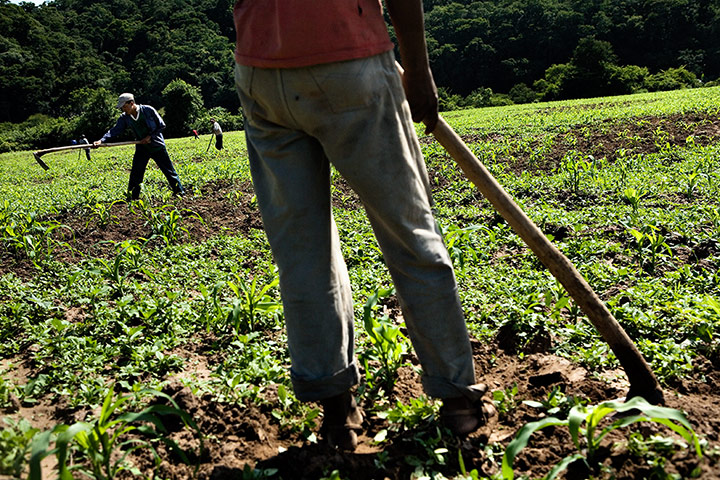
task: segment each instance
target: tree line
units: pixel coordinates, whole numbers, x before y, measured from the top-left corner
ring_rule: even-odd
[[[211,113],[236,127],[241,120],[232,78],[234,33],[231,0],[50,0],[39,6],[28,3],[17,5],[0,1],[0,151],[51,141],[52,135],[92,135],[107,128],[107,121],[115,116],[111,104],[119,92],[132,91],[140,101],[166,110],[184,123],[168,125],[168,135],[188,135],[188,128],[208,129],[202,122]],[[493,0],[475,1],[425,0],[428,49],[444,108],[597,96],[713,84],[720,75],[720,0]],[[191,100],[188,113],[169,103],[168,93]]]
[[[496,100],[520,102],[590,97],[716,84],[720,73],[720,0],[510,0],[472,1],[426,0],[426,24],[431,62],[439,85],[446,89],[446,97],[478,103],[491,101],[493,92],[504,94]]]

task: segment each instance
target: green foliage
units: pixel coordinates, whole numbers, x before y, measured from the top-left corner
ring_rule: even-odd
[[[118,114],[116,107],[116,101],[117,95],[104,88],[95,89],[81,88],[71,93],[67,107],[70,109],[70,116],[77,116],[73,138],[80,139],[82,135],[86,135],[87,139],[91,142],[100,138],[107,130],[113,126],[117,118]]]
[[[166,104],[163,118],[167,126],[167,132],[169,136],[184,136],[190,134],[200,115],[202,106],[202,97],[199,89],[180,79],[175,79],[167,85],[167,86],[162,92],[163,97]]]
[[[27,461],[31,448],[32,439],[39,431],[31,426],[30,422],[26,419],[22,419],[15,421],[9,418],[2,419],[4,425],[0,426],[0,474],[12,476],[14,478],[19,478],[24,473]]]
[[[493,92],[491,89],[482,87],[474,90],[457,105],[466,108],[478,108],[490,106],[493,104]]]
[[[581,399],[571,396],[566,396],[562,391],[560,387],[556,386],[551,389],[546,398],[538,402],[538,401],[525,400],[523,403],[534,408],[541,408],[545,410],[548,415],[556,415],[562,418],[566,418],[572,408],[581,404],[582,403]]]
[[[106,88],[116,95],[123,91],[132,91],[145,102],[159,108],[168,105],[162,101],[161,91],[174,79],[179,78],[199,87],[203,93],[203,104],[210,106],[220,105],[234,111],[239,104],[232,83],[232,45],[234,37],[230,2],[206,2],[197,0],[181,5],[159,7],[152,3],[114,0],[102,4],[84,1],[58,2],[27,8],[5,2],[0,5],[0,24],[5,40],[2,47],[7,54],[0,66],[0,83],[5,87],[0,97],[0,105],[7,111],[0,116],[0,120],[18,122],[37,112],[57,116],[67,103],[69,93],[82,88]]]
[[[496,390],[492,392],[493,403],[498,413],[501,417],[505,417],[514,410],[516,409],[519,404],[518,400],[516,398],[518,391],[517,383],[514,382],[513,385],[502,390]]]
[[[481,85],[497,91],[507,92],[510,86],[522,83],[529,85],[541,80],[533,89],[547,99],[568,98],[572,94],[588,97],[603,91],[607,94],[636,92],[646,88],[638,82],[640,70],[657,71],[672,66],[688,65],[688,70],[699,76],[703,71],[707,78],[718,78],[718,62],[707,62],[710,55],[706,46],[719,43],[703,26],[713,24],[719,16],[717,12],[683,2],[654,3],[650,8],[634,2],[610,2],[592,6],[583,3],[518,1],[499,4],[486,1],[455,2],[433,1],[425,3],[429,53],[438,84],[462,95],[466,94]],[[548,73],[552,66],[570,64],[578,68],[567,77],[567,81],[555,82]],[[688,48],[692,38],[700,39],[697,44],[702,48]],[[620,72],[623,66],[631,66],[629,70]],[[597,77],[587,75],[583,73],[600,73]],[[552,91],[561,86],[562,91]]]
[[[455,266],[460,274],[465,274],[466,264],[478,260],[477,254],[472,244],[472,238],[474,233],[484,228],[478,225],[471,225],[467,227],[460,227],[456,225],[441,226],[441,232],[449,254]]]
[[[378,288],[367,300],[363,309],[363,324],[370,343],[362,356],[365,367],[366,382],[371,393],[383,389],[389,395],[392,391],[397,378],[397,370],[402,363],[409,346],[408,339],[401,333],[400,328],[394,324],[387,314],[377,318],[374,314],[379,299],[394,294],[394,289]],[[377,362],[380,366],[376,369],[372,368],[371,362]]]
[[[649,76],[646,82],[648,90],[653,91],[664,91],[685,88],[692,88],[700,86],[697,78],[694,74],[683,67],[677,68],[670,68]]]
[[[190,210],[186,209],[179,210],[175,205],[165,205],[156,207],[142,199],[138,199],[130,204],[130,210],[141,215],[145,220],[146,224],[150,229],[152,235],[161,237],[167,246],[177,243],[181,238],[182,234],[187,233],[187,229],[182,226],[183,217],[183,213],[191,215],[203,222],[202,218],[196,213]]]
[[[38,218],[37,212],[22,213],[16,210],[11,209],[7,201],[0,215],[0,244],[11,253],[19,257],[26,257],[36,265],[51,258],[53,252],[60,244],[61,240],[56,239],[56,230],[70,230],[56,221],[44,221]]]
[[[619,94],[628,94],[646,91],[648,88],[647,82],[650,75],[648,68],[635,65],[627,65],[623,66],[615,65],[608,65],[609,81],[611,90]]]
[[[0,124],[0,152],[4,152],[16,150],[24,150],[32,148],[47,148],[57,146],[61,144],[70,144],[72,138],[76,138],[76,121],[60,118],[51,118],[45,115],[35,115],[24,122],[17,124]]]
[[[670,383],[686,376],[693,371],[693,363],[688,351],[690,344],[689,340],[679,344],[674,341],[668,341],[668,339],[664,339],[660,341],[652,342],[646,339],[640,339],[637,343],[638,348],[646,359],[653,365],[653,369],[659,381],[666,384]]]
[[[315,443],[317,439],[314,431],[317,427],[316,419],[320,416],[320,409],[298,401],[294,396],[284,385],[280,384],[277,391],[280,408],[272,410],[272,416],[279,421],[282,428],[290,432],[299,434],[306,440]]]
[[[0,371],[0,409],[7,409],[12,406],[17,396],[18,390],[14,383],[10,380],[3,377]]]
[[[456,94],[452,94],[448,89],[442,87],[438,88],[438,93],[439,111],[447,111],[458,110],[463,100],[461,96]]]
[[[474,90],[464,98],[460,95],[451,93],[448,89],[441,87],[438,89],[439,105],[439,111],[447,111],[458,110],[468,108],[479,108],[491,106],[508,105],[513,103],[510,97],[501,95],[494,94],[492,90],[488,88],[478,88]]]
[[[673,253],[671,249],[665,240],[665,237],[658,232],[658,227],[651,224],[643,226],[640,230],[632,228],[628,231],[633,237],[635,241],[637,260],[641,267],[645,267],[654,270],[660,258],[668,257],[672,257]]]
[[[156,404],[137,412],[120,413],[122,406],[134,398],[133,394],[115,398],[112,386],[105,397],[98,417],[88,422],[79,422],[69,426],[60,424],[48,431],[36,435],[32,444],[32,455],[30,461],[30,480],[40,480],[42,475],[41,460],[49,455],[55,455],[57,459],[59,478],[73,478],[71,472],[77,471],[91,478],[102,480],[112,480],[124,471],[137,475],[141,473],[126,460],[129,453],[139,449],[149,449],[154,458],[156,468],[162,461],[152,443],[162,441],[186,463],[190,463],[187,452],[166,436],[167,430],[162,421],[163,416],[177,416],[186,428],[192,429],[200,442],[200,451],[203,447],[202,438],[195,422],[190,415],[179,409],[172,398],[160,392],[154,391],[142,391],[138,394],[152,394],[163,399],[173,405]],[[88,462],[89,468],[79,461],[78,457]],[[55,448],[50,448],[51,441],[55,444]]]
[[[407,405],[400,401],[396,401],[394,406],[384,411],[378,412],[379,417],[387,420],[390,424],[395,425],[401,429],[410,430],[418,428],[436,418],[438,414],[439,408],[437,404],[430,402],[428,398],[422,396],[411,399]],[[374,441],[383,441],[388,432],[381,432],[375,437]]]
[[[138,261],[142,250],[142,244],[127,240],[116,245],[117,255],[111,260],[107,260],[100,258],[97,259],[101,266],[95,271],[109,283],[114,296],[121,297],[127,292],[126,283],[129,277],[141,270],[141,266]]]
[[[96,202],[86,207],[90,216],[87,221],[86,226],[92,221],[94,220],[99,228],[103,228],[116,221],[118,217],[112,213],[112,207],[120,202],[118,201],[107,203],[100,203]]]
[[[679,410],[651,405],[641,397],[636,397],[624,402],[607,402],[594,406],[577,405],[570,410],[567,419],[561,420],[555,417],[549,417],[529,423],[522,427],[516,436],[506,449],[502,464],[503,479],[510,480],[514,479],[513,463],[516,456],[527,444],[533,432],[549,427],[567,426],[578,453],[571,454],[560,461],[545,478],[551,480],[568,467],[569,464],[578,460],[583,462],[591,472],[597,471],[599,466],[595,457],[603,439],[611,432],[638,422],[650,422],[665,425],[694,447],[696,453],[700,458],[702,454],[698,438],[686,417]],[[601,423],[609,414],[625,414],[616,419],[609,425],[602,427]]]
[[[244,126],[244,119],[242,114],[235,115],[230,113],[228,110],[222,107],[214,107],[200,115],[197,119],[194,128],[198,130],[201,133],[212,133],[212,123],[210,120],[213,118],[220,124],[223,131],[234,131],[243,130]]]
[[[546,70],[544,78],[536,81],[534,87],[544,100],[591,97],[634,93],[646,91],[659,91],[698,87],[700,84],[694,74],[682,67],[663,70],[652,75],[647,67],[634,65],[616,65],[617,60],[610,43],[587,38],[580,41],[572,59],[569,63],[553,65]]]
[[[646,192],[641,189],[639,190],[633,187],[628,187],[621,192],[621,198],[623,201],[631,206],[633,216],[637,216],[640,206],[642,198],[646,196]]]
[[[658,435],[651,435],[646,438],[640,431],[631,433],[626,442],[628,451],[639,460],[651,467],[650,477],[665,480],[672,480],[676,478],[676,474],[667,471],[665,467],[668,459],[677,451],[686,448],[684,444],[674,438]],[[688,474],[688,478],[700,478],[701,474],[701,467],[698,467]]]
[[[514,104],[532,103],[538,100],[538,94],[532,89],[524,83],[518,83],[512,87],[508,93],[510,99],[511,99]]]
[[[248,333],[267,326],[268,318],[273,325],[277,320],[276,316],[282,312],[282,304],[272,297],[269,292],[279,285],[279,277],[275,278],[265,286],[259,287],[256,276],[249,282],[235,273],[235,281],[229,281],[228,285],[238,298],[233,303],[232,309],[227,314],[226,323],[232,326],[236,333]]]

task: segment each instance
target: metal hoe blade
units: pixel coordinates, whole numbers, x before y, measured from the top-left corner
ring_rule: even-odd
[[[42,160],[40,155],[37,153],[33,153],[33,155],[38,164],[45,170],[48,170],[49,168],[47,164]]]

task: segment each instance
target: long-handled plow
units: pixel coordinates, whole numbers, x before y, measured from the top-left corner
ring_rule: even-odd
[[[127,142],[107,143],[103,143],[99,145],[89,144],[81,144],[57,147],[40,150],[33,152],[33,156],[37,162],[43,169],[48,170],[49,166],[40,158],[47,153],[51,153],[70,150],[106,147],[112,147],[128,145],[135,145],[140,143],[140,141],[125,141]]]
[[[635,345],[594,291],[565,255],[558,250],[514,201],[444,119],[440,118],[432,134],[458,164],[466,175],[537,256],[577,303],[603,338],[609,345],[624,369],[630,383],[630,389],[625,398],[641,396],[651,403],[660,404],[664,402],[663,393],[653,372]]]

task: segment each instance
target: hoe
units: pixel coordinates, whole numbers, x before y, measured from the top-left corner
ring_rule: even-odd
[[[593,325],[609,345],[624,369],[631,385],[626,400],[639,395],[652,404],[664,404],[663,393],[654,374],[635,345],[594,291],[565,255],[557,249],[513,200],[443,118],[439,118],[438,122],[433,132],[434,136],[461,168],[465,174],[525,242],[583,310]]]
[[[42,156],[48,153],[58,152],[68,150],[85,149],[90,148],[111,147],[127,145],[134,145],[140,143],[139,141],[125,141],[127,142],[110,143],[106,143],[96,146],[92,144],[81,144],[51,148],[37,151],[33,153],[34,158],[43,169],[48,170],[49,168],[47,164],[42,160]]]

